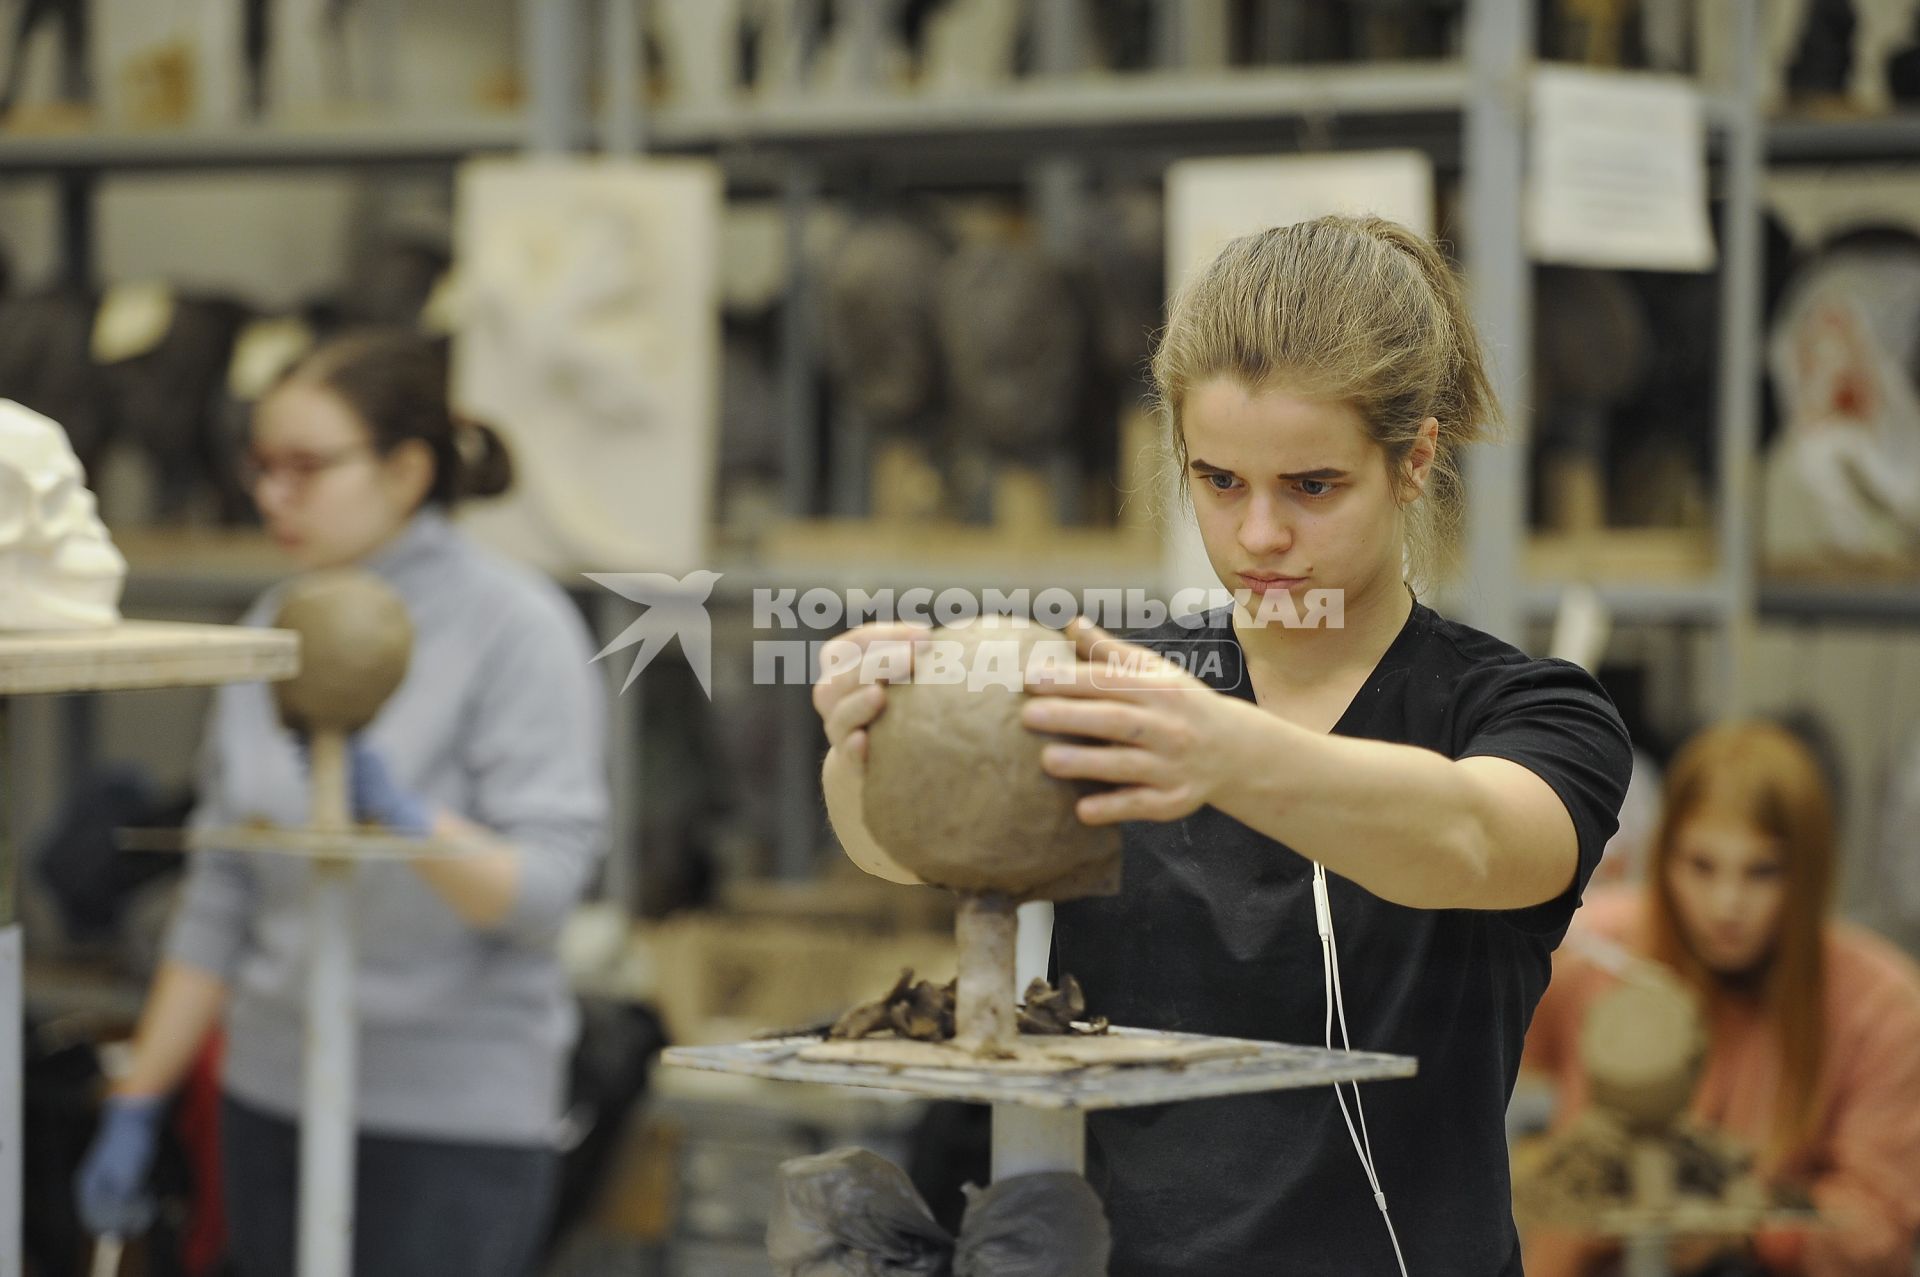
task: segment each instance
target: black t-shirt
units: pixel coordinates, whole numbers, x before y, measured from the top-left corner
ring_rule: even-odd
[[[1334,729],[1335,734],[1428,747],[1451,758],[1490,754],[1516,761],[1546,781],[1564,802],[1579,836],[1578,874],[1565,895],[1515,911],[1419,910],[1388,903],[1330,872],[1329,893],[1353,1048],[1417,1056],[1418,1077],[1361,1086],[1375,1163],[1411,1277],[1511,1277],[1521,1272],[1503,1124],[1527,1028],[1578,900],[1616,824],[1630,769],[1629,739],[1608,697],[1587,673],[1565,661],[1539,659],[1418,605]],[[1090,1114],[1089,1177],[1106,1202],[1114,1238],[1113,1277],[1398,1274],[1390,1242],[1330,1087]],[[1308,859],[1208,806],[1178,822],[1125,825],[1121,894],[1061,904],[1056,914],[1056,963],[1083,983],[1090,1009],[1122,1025],[1321,1045],[1326,1013]],[[1225,607],[1191,630],[1176,623],[1128,636],[1145,647],[1193,658],[1188,667],[1225,694],[1254,698]]]

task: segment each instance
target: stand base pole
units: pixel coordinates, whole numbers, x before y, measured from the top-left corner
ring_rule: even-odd
[[[317,859],[312,863],[309,890],[310,945],[301,1123],[297,1271],[300,1277],[349,1277],[352,1267],[354,1158],[357,1132],[357,1027],[354,1002],[355,930],[352,863],[336,859]],[[310,820],[315,829],[347,830],[349,810],[344,738],[336,733],[315,733],[311,741],[313,804]]]
[[[1085,1172],[1085,1116],[1079,1109],[1043,1109],[1014,1104],[992,1105],[991,1152],[991,1179],[997,1181],[1019,1175],[1051,1171]],[[1051,902],[1033,901],[1018,906],[1014,981],[1016,998],[1034,978],[1046,978],[1051,953],[1054,910]]]

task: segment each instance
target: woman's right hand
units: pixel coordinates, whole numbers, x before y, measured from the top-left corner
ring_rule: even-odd
[[[118,1096],[107,1099],[96,1135],[77,1174],[75,1185],[76,1208],[87,1231],[96,1236],[134,1237],[144,1232],[151,1223],[155,1207],[146,1185],[158,1144],[166,1103],[165,1096]]]
[[[821,673],[813,688],[813,703],[822,720],[831,748],[863,769],[867,753],[867,729],[886,707],[885,681],[903,679],[911,673],[912,643],[927,636],[928,627],[906,623],[875,622],[850,630],[824,644],[820,652]]]

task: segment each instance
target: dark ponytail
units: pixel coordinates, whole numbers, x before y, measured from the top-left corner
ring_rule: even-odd
[[[366,426],[376,450],[384,456],[411,439],[425,444],[431,452],[435,474],[423,502],[448,508],[463,500],[501,495],[510,488],[513,477],[512,457],[504,440],[492,426],[454,414],[450,402],[448,341],[402,329],[379,329],[350,333],[326,342],[293,367],[282,381],[304,381],[337,394]]]
[[[452,499],[483,498],[501,495],[510,489],[514,476],[512,456],[504,439],[491,425],[460,416],[454,423],[455,473],[459,479]]]

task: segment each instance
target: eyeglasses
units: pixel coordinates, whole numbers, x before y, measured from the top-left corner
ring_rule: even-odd
[[[239,480],[244,490],[254,492],[267,480],[279,477],[285,480],[288,487],[295,491],[304,490],[325,472],[347,463],[371,451],[371,444],[358,443],[328,452],[297,452],[276,459],[252,451],[244,455],[239,464]]]

